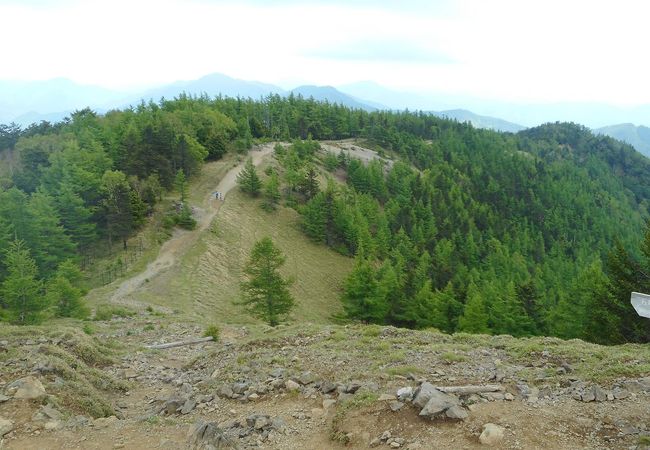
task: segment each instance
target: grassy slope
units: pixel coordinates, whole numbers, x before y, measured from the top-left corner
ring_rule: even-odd
[[[274,212],[268,213],[259,208],[260,200],[250,199],[234,189],[229,194],[211,227],[184,256],[177,266],[165,272],[149,283],[144,290],[135,295],[135,299],[162,306],[170,307],[184,314],[188,314],[202,322],[249,323],[253,321],[240,305],[233,303],[238,300],[242,266],[246,262],[253,243],[265,236],[270,236],[288,258],[282,270],[285,276],[291,277],[296,281],[291,289],[297,301],[297,306],[293,314],[294,320],[324,323],[328,321],[331,314],[340,311],[339,288],[343,279],[352,267],[353,261],[307,239],[300,229],[299,216],[294,210],[283,207]],[[226,169],[235,165],[232,161],[207,164],[201,177],[192,185],[191,199],[193,204],[198,204],[205,192],[215,185]]]
[[[251,200],[236,191],[232,191],[209,231],[190,249],[177,267],[163,274],[149,286],[139,299],[179,310],[184,313],[192,313],[207,321],[234,323],[248,323],[252,320],[235,302],[239,297],[239,285],[242,267],[245,263],[254,242],[265,236],[270,236],[288,258],[282,273],[295,279],[292,291],[297,301],[294,318],[301,321],[326,322],[331,314],[339,310],[338,287],[352,265],[352,260],[311,242],[300,232],[297,212],[286,208],[282,208],[271,214],[261,210],[258,201]]]

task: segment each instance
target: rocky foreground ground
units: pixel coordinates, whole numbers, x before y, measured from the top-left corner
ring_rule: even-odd
[[[145,345],[201,337],[204,328],[174,322],[174,317],[146,311],[134,316],[86,324],[84,333],[74,324],[56,329],[7,327],[0,331],[0,449],[168,449],[269,448],[278,449],[395,448],[414,449],[485,448],[530,449],[622,448],[627,449],[650,448],[650,350],[643,346],[602,347],[575,341],[458,335],[372,326],[346,326],[224,327],[218,341],[161,350],[145,349]]]

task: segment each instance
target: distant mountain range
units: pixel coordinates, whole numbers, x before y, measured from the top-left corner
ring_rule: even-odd
[[[369,111],[386,109],[399,110],[406,109],[428,111],[438,116],[471,123],[475,127],[515,133],[527,128],[522,124],[535,125],[545,122],[572,121],[594,127],[594,123],[606,124],[608,119],[626,118],[640,123],[645,120],[650,126],[650,105],[625,108],[597,104],[573,103],[534,105],[518,105],[447,94],[434,95],[395,91],[369,81],[353,83],[337,87],[306,85],[287,90],[272,84],[237,79],[215,72],[195,80],[179,81],[162,86],[137,92],[123,92],[90,85],[84,85],[62,78],[43,81],[0,81],[0,123],[15,122],[24,126],[41,120],[58,121],[69,115],[73,110],[90,107],[101,114],[112,108],[121,108],[151,99],[156,101],[163,97],[171,99],[182,93],[233,96],[256,99],[270,94],[287,95],[293,94]],[[595,127],[595,131],[624,141],[632,145],[640,152],[650,157],[650,128],[626,123],[618,125]],[[482,114],[465,109],[458,109],[459,104]],[[509,121],[498,117],[509,117]]]
[[[456,120],[460,122],[469,122],[476,128],[493,129],[491,130],[516,133],[527,128],[524,126],[493,117],[479,115],[467,110],[461,109],[455,109],[438,112],[432,111],[432,113],[438,116]]]
[[[604,127],[594,130],[595,132],[609,136],[628,143],[641,153],[650,158],[650,128],[643,126],[636,126],[630,123],[621,124]]]

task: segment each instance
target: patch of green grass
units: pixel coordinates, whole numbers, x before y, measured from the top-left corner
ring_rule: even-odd
[[[376,337],[380,335],[382,331],[382,327],[378,325],[368,325],[362,329],[361,333],[363,336],[372,337]]]
[[[214,342],[218,342],[219,340],[220,334],[220,330],[218,326],[213,324],[214,325],[209,325],[205,330],[203,334],[204,337],[212,337]]]
[[[385,360],[389,363],[398,363],[403,361],[406,360],[406,353],[403,351],[399,350],[397,351],[393,351],[387,354],[385,358]]]
[[[457,353],[451,352],[446,352],[439,356],[443,360],[450,363],[459,362],[463,362],[467,360],[466,356]]]
[[[83,332],[88,335],[92,335],[96,332],[90,323],[85,323],[82,329]]]
[[[290,289],[296,301],[296,306],[290,319],[318,323],[328,323],[332,315],[341,311],[338,288],[353,266],[353,260],[308,239],[300,228],[300,217],[296,211],[280,206],[271,219],[259,211],[258,202],[233,189],[228,194],[228,200],[222,204],[211,228],[220,230],[217,234],[206,231],[191,245],[176,265],[152,279],[145,289],[133,294],[136,300],[168,307],[180,307],[182,313],[204,323],[210,323],[218,317],[220,321],[239,324],[259,323],[234,301],[240,298],[240,284],[243,276],[242,269],[249,257],[250,250],[255,241],[269,235],[286,257],[286,262],[280,270],[283,276],[296,280]]]
[[[415,374],[423,372],[420,368],[410,365],[402,365],[400,366],[390,367],[386,369],[386,373],[393,376],[397,375],[404,376],[409,375],[407,374],[411,373]]]
[[[113,305],[104,305],[106,304],[97,306],[94,318],[93,320],[98,321],[106,321],[110,320],[114,317],[126,318],[135,316],[136,312],[132,310],[125,307]]]
[[[147,332],[148,331],[153,331],[155,328],[153,324],[146,324],[143,329],[143,331]]]
[[[644,436],[639,436],[637,440],[637,445],[642,446],[650,446],[650,436],[646,435],[642,435]]]

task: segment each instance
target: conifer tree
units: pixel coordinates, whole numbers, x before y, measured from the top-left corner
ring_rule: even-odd
[[[264,196],[265,200],[263,205],[265,210],[275,210],[277,207],[280,200],[281,196],[279,188],[280,184],[279,182],[279,178],[276,172],[274,171],[264,184]]]
[[[185,203],[187,196],[187,183],[185,174],[183,170],[179,169],[176,174],[174,180],[174,187],[178,193],[180,197],[179,201],[183,204]]]
[[[251,157],[246,162],[244,167],[241,172],[237,176],[237,181],[241,190],[247,193],[252,196],[257,196],[260,192],[261,186],[262,188],[262,183],[258,175],[255,167]]]
[[[474,283],[471,283],[467,295],[468,298],[462,315],[459,320],[458,327],[460,331],[472,333],[489,333],[488,322],[488,315],[480,292]]]
[[[313,167],[309,167],[300,185],[300,189],[307,199],[313,198],[319,191],[319,185],[318,176],[316,171]]]
[[[80,319],[86,318],[89,314],[89,310],[84,304],[82,298],[82,290],[78,287],[81,280],[81,273],[78,268],[72,261],[68,260],[60,264],[54,277],[47,283],[46,293],[48,304],[55,306],[55,314],[60,317],[72,317]]]
[[[22,325],[40,323],[43,317],[43,313],[47,306],[47,302],[42,293],[42,283],[37,277],[37,267],[23,241],[14,240],[7,249],[5,263],[7,267],[8,274],[1,286],[0,293],[3,298],[3,302],[8,310],[10,319],[14,322]]]
[[[241,283],[242,302],[254,316],[264,320],[271,326],[275,326],[284,320],[296,303],[288,289],[292,281],[284,279],[278,270],[284,263],[286,258],[269,237],[265,237],[254,245],[248,262],[244,268],[244,272],[249,279]]]
[[[370,262],[366,259],[362,249],[357,257],[357,262],[355,267],[345,280],[342,300],[345,313],[349,318],[362,321],[368,323],[383,323],[389,310],[389,305],[386,299],[386,294],[381,288],[377,279],[375,271]]]

